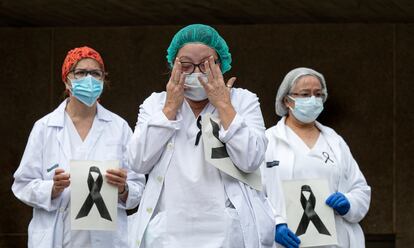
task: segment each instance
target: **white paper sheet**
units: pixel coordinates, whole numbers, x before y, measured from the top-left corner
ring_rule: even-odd
[[[202,116],[202,136],[203,140],[205,157],[206,161],[225,173],[249,185],[253,188],[260,191],[262,190],[261,174],[259,169],[252,173],[246,173],[238,169],[233,163],[230,157],[216,158],[212,158],[212,148],[219,148],[224,146],[221,141],[214,136],[213,132],[213,128],[210,119],[211,119],[220,126],[220,121],[209,113]]]
[[[300,247],[308,247],[326,245],[332,245],[337,244],[337,238],[334,215],[333,209],[326,205],[325,202],[329,195],[328,181],[324,180],[291,180],[291,181],[282,181],[286,204],[286,209],[288,226],[292,232],[296,233],[300,224],[301,219],[304,213],[304,209],[301,204],[302,186],[307,185],[309,186],[315,198],[314,210],[319,217],[323,224],[329,232],[330,235],[320,233],[317,229],[312,221],[310,221],[305,233],[298,236],[301,241]],[[304,191],[303,194],[308,201],[310,196],[309,192]]]
[[[117,187],[112,185],[108,184],[105,176],[108,169],[114,169],[119,167],[119,161],[70,161],[71,189],[71,230],[116,230],[117,214],[118,192]],[[109,213],[110,220],[103,218],[99,212],[95,201],[87,216],[80,217],[79,213],[90,192],[88,185],[88,178],[91,167],[99,168],[99,170],[102,176],[102,186],[99,192],[102,198],[108,214]],[[93,180],[96,184],[98,174],[95,172],[91,172]]]

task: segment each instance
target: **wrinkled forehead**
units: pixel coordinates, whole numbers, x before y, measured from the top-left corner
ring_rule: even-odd
[[[185,58],[193,62],[198,62],[206,59],[211,56],[212,56],[216,59],[218,59],[218,55],[214,49],[204,44],[200,43],[190,43],[185,45],[178,51],[177,56],[179,58]]]
[[[300,76],[295,79],[291,88],[291,91],[310,90],[322,90],[323,87],[322,86],[321,80],[316,75],[312,75],[308,74],[306,75],[302,75]]]

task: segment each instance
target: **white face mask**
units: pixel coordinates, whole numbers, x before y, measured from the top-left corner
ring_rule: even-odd
[[[194,73],[187,75],[185,79],[185,83],[186,88],[184,92],[184,96],[194,101],[200,101],[204,100],[208,98],[206,93],[198,78],[200,77],[203,81],[204,82],[208,82],[208,78],[206,74],[202,73]]]

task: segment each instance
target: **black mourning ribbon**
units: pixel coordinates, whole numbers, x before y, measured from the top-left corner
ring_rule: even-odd
[[[331,159],[330,158],[329,154],[326,152],[322,152],[322,155],[326,158],[325,163],[329,162],[328,161],[328,160],[332,163],[333,163],[335,162]]]
[[[87,216],[92,208],[93,204],[95,204],[98,210],[101,217],[110,221],[112,220],[104,202],[100,193],[101,187],[102,187],[103,179],[102,175],[98,167],[94,166],[90,166],[87,182],[89,190],[89,193],[87,197],[75,219],[81,218]],[[95,172],[99,174],[95,182],[93,178],[91,172]]]
[[[195,146],[198,146],[202,133],[201,124],[201,115],[199,115],[199,117],[197,119],[197,124],[196,122],[198,129],[199,127],[199,132],[197,133],[195,142]]]
[[[314,225],[319,233],[331,236],[329,232],[323,223],[320,218],[314,210],[316,202],[315,196],[314,195],[309,185],[303,185],[301,188],[301,194],[300,201],[304,211],[298,227],[295,234],[299,236],[305,233],[307,229],[310,222],[311,220]],[[304,192],[309,192],[310,194],[309,198],[307,201],[303,193]]]
[[[219,159],[229,157],[229,156],[226,149],[226,144],[220,141],[219,136],[219,126],[217,123],[210,119],[213,130],[213,134],[215,138],[219,140],[223,145],[222,147],[212,148],[212,153],[211,158],[214,159]]]

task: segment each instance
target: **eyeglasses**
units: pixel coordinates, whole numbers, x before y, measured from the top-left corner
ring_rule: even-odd
[[[181,68],[184,73],[191,74],[194,72],[197,66],[201,73],[206,73],[205,61],[202,62],[198,64],[195,64],[191,62],[181,62]],[[219,60],[215,60],[215,63],[219,63]]]
[[[294,96],[298,98],[309,98],[307,97],[315,96],[317,98],[324,98],[325,96],[325,94],[324,93],[320,93],[320,92],[313,94],[308,92],[304,92],[302,93],[291,93],[288,95]]]
[[[69,72],[73,73],[75,79],[79,79],[88,76],[86,75],[90,75],[95,78],[99,80],[102,80],[104,76],[104,71],[98,69],[94,70],[79,69],[75,69]]]

